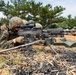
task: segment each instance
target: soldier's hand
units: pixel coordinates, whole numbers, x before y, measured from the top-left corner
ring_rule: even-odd
[[[3,24],[0,28],[2,30],[6,30],[7,28],[6,24]]]
[[[21,36],[12,40],[14,41],[12,42],[17,43],[24,43],[24,39],[25,40],[23,36]]]

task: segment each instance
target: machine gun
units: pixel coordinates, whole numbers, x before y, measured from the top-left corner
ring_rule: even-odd
[[[52,36],[58,36],[56,35],[64,36],[64,29],[62,28],[50,28],[52,29],[47,29],[47,32]]]
[[[22,29],[18,31],[18,35],[20,36],[24,36],[27,42],[31,42],[35,41],[35,36],[39,33],[41,33],[41,31],[36,31],[32,29]]]
[[[21,30],[18,31],[18,35],[21,36],[25,36],[23,37],[28,38],[26,39],[30,42],[42,39],[43,40],[48,39],[46,38],[51,38],[51,42],[53,43],[57,41],[55,40],[54,36],[58,37],[56,36],[60,36],[63,37],[64,36],[64,32],[63,28],[54,28],[43,30],[45,29],[35,28],[35,24],[34,23],[30,24],[32,23],[25,25],[26,26],[21,26]]]
[[[47,40],[45,41],[49,40],[49,41],[52,45],[56,40],[52,37],[51,36],[47,31],[40,29],[36,29],[38,28],[34,29],[36,28],[29,29],[25,28],[18,31],[18,33],[19,36],[24,36],[27,43],[39,40]],[[47,45],[46,42],[45,44]]]
[[[33,23],[27,23],[29,24],[19,26],[18,28],[17,26],[18,31],[15,31],[16,34],[20,36],[24,36],[26,40],[27,43],[31,42],[42,39],[43,40],[48,39],[46,38],[51,38],[51,43],[57,42],[56,41],[53,36],[54,34],[54,36],[61,35],[59,36],[64,36],[63,33],[64,35],[63,31],[65,31],[61,28],[57,28],[47,29],[46,30],[38,28],[35,28],[35,24]]]

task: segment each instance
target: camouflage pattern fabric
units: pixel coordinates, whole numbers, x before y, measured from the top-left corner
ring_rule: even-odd
[[[16,35],[12,35],[10,34],[9,30],[11,30],[11,31],[14,30],[13,28],[17,27],[23,24],[23,20],[20,18],[19,17],[13,17],[9,20],[9,27],[8,28],[9,28],[9,30],[7,28],[5,24],[0,27],[1,30],[0,30],[0,46],[1,48],[11,48],[11,47],[14,47],[17,42],[17,44],[21,44],[24,43],[24,37],[20,37],[16,34]],[[15,32],[13,31],[13,32]],[[25,22],[25,21],[24,21]],[[12,38],[11,38],[12,37]]]
[[[14,44],[12,40],[9,40],[8,42],[9,34],[8,30],[3,30],[5,31],[1,31],[0,42],[0,47],[3,48],[9,48],[14,46]]]
[[[5,31],[1,31],[0,42],[0,47],[3,48],[9,48],[13,47],[17,44],[23,44],[25,41],[23,36],[16,37],[11,39],[10,41],[9,38],[9,34],[8,30],[3,30]],[[14,41],[15,39],[15,43]]]

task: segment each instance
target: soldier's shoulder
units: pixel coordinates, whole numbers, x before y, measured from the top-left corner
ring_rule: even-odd
[[[43,28],[43,26],[39,23],[35,23],[37,29],[38,28]]]
[[[28,21],[24,19],[22,20],[24,25],[29,23],[28,22]]]

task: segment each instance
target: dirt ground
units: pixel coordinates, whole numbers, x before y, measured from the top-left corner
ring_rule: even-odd
[[[76,40],[76,36],[74,36],[70,34],[71,35],[64,35],[64,37],[68,40]],[[59,42],[62,37],[58,36],[59,37],[55,37],[56,41],[58,41]]]
[[[63,36],[67,39],[73,40],[76,40],[76,36],[70,35],[65,35]]]
[[[25,50],[19,49],[11,51],[5,52],[0,54],[0,75],[76,75],[76,47],[68,48],[70,47],[61,46],[57,46],[51,45],[51,47],[47,46],[39,45],[33,45],[32,48],[34,49]],[[76,40],[76,36],[69,35],[65,35],[66,39]],[[60,37],[56,38],[59,39],[60,39]],[[29,48],[31,48],[30,46]],[[1,48],[0,50],[2,50]]]

